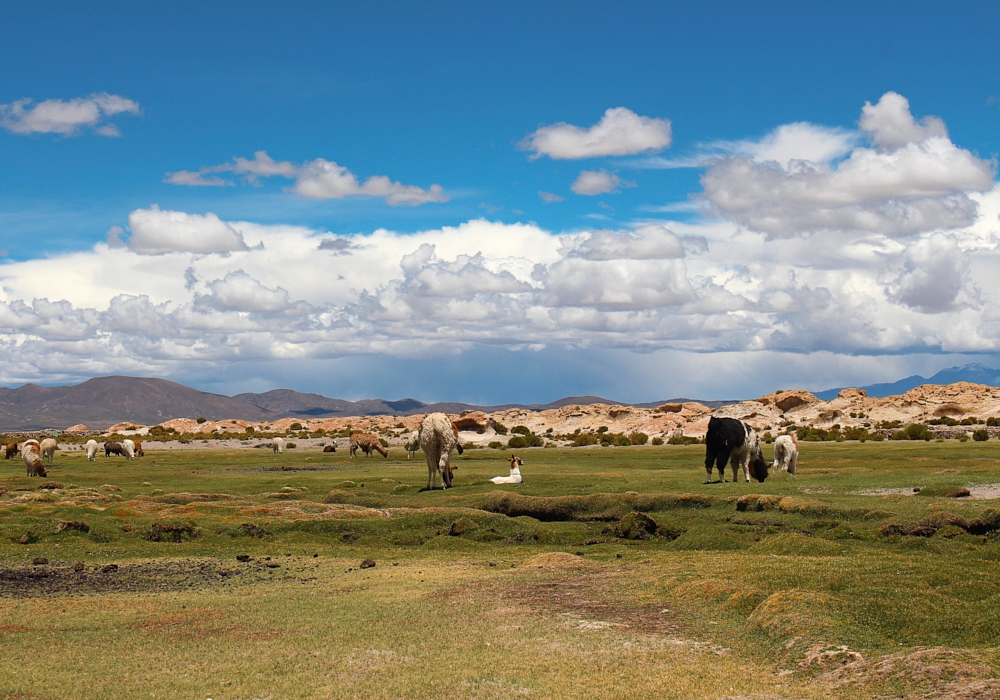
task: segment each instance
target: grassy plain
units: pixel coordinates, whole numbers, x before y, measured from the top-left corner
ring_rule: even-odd
[[[47,480],[25,478],[19,460],[0,464],[0,698],[635,698],[1000,698],[1000,541],[989,509],[1000,502],[945,496],[960,487],[992,487],[1000,481],[997,443],[804,443],[797,477],[778,476],[762,484],[704,484],[702,446],[523,450],[525,485],[496,487],[486,479],[507,473],[506,452],[473,449],[457,459],[456,488],[422,493],[427,472],[422,459],[348,459],[346,454],[290,451],[280,457],[258,450],[149,451],[132,464],[114,458],[88,463],[81,453],[60,454]],[[635,510],[649,514],[659,529],[645,540],[616,537],[618,521]],[[59,482],[63,489],[38,489],[43,481]]]

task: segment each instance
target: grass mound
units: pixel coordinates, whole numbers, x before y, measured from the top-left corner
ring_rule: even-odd
[[[835,556],[843,554],[847,551],[847,547],[842,544],[818,537],[812,537],[797,533],[786,532],[767,537],[750,547],[748,551],[755,554],[768,554],[792,556]]]
[[[834,622],[829,612],[836,599],[825,593],[795,589],[788,589],[771,594],[755,609],[748,619],[749,624],[773,638],[782,639],[794,637],[814,636],[831,627]]]
[[[863,660],[850,663],[820,677],[834,687],[894,681],[916,686],[925,692],[934,693],[929,697],[963,699],[1000,697],[1000,683],[990,678],[991,670],[974,652],[940,647],[931,648],[918,647],[867,661]]]
[[[660,494],[614,494],[604,493],[579,496],[565,496],[547,497],[525,496],[503,491],[494,491],[486,497],[483,508],[489,512],[500,513],[512,517],[527,516],[544,521],[589,520],[619,520],[634,511],[651,512],[688,508],[703,508],[711,506],[715,499],[709,496]]]
[[[673,595],[681,600],[692,601],[709,601],[720,602],[739,594],[741,589],[732,583],[718,579],[702,579],[688,582],[673,588]]]

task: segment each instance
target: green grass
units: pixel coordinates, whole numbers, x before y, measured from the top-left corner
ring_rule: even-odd
[[[278,457],[262,450],[148,451],[144,460],[87,462],[81,453],[60,454],[47,480],[25,478],[19,461],[3,462],[0,538],[0,698],[207,697],[217,698],[418,697],[756,697],[795,698],[942,697],[1000,673],[1000,538],[962,529],[999,502],[944,497],[956,488],[1000,483],[995,442],[804,443],[797,477],[778,476],[762,484],[704,484],[703,446],[523,450],[525,485],[496,487],[486,479],[507,472],[508,451],[470,450],[456,460],[455,489],[427,492],[424,459],[362,458],[292,451]],[[649,539],[617,539],[616,521],[635,510],[649,514],[660,529]],[[192,526],[180,542],[149,540],[154,524]],[[60,521],[84,522],[91,529],[55,531]],[[60,481],[65,489],[39,491],[42,481]],[[854,651],[868,661],[840,668]],[[898,534],[931,523],[921,536]],[[364,558],[377,561],[375,568],[359,569]],[[263,471],[284,466],[312,471]]]

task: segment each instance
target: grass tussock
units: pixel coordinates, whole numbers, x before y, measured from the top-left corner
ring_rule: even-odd
[[[771,638],[780,639],[789,639],[793,637],[815,637],[835,624],[829,612],[835,601],[833,596],[821,592],[798,589],[790,589],[776,592],[760,603],[747,620],[751,627],[758,629]]]

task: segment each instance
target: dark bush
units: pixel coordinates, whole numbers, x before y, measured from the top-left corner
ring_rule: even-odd
[[[664,444],[664,441],[662,437],[656,437],[652,438],[651,443],[654,446],[660,446]]]
[[[299,431],[303,429],[303,427],[300,422],[295,422],[290,425],[288,429],[292,431]]]
[[[526,439],[522,436],[518,435],[514,435],[508,440],[507,447],[510,449],[522,449],[527,447],[527,443]]]
[[[508,430],[506,426],[500,423],[495,423],[495,430],[497,434],[504,435],[508,434]]]
[[[595,431],[599,434],[603,434],[608,432],[608,430],[609,430],[607,426],[601,426]]]
[[[996,417],[991,417],[987,419],[986,424],[987,426],[992,427],[1000,426],[1000,420]]]
[[[528,435],[532,433],[528,428],[522,425],[518,425],[511,429],[511,433],[514,434]]]
[[[195,421],[199,424],[205,423],[207,419],[204,417],[198,417]]]
[[[504,449],[504,444],[498,441],[492,441],[487,445],[491,449]]]
[[[628,435],[628,439],[632,445],[643,445],[647,444],[648,439],[648,435],[642,432],[637,432],[632,433]]]
[[[978,429],[974,431],[972,436],[974,441],[980,442],[989,440],[989,432],[985,429]]]
[[[690,436],[676,435],[670,437],[668,440],[668,444],[673,445],[682,445],[699,444],[700,440],[697,438]]]
[[[597,436],[592,433],[581,433],[574,435],[572,446],[585,446],[598,444],[599,440]]]

